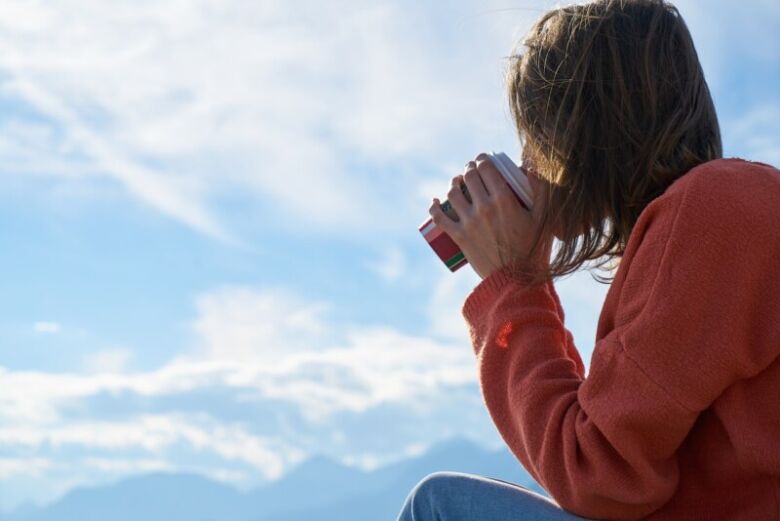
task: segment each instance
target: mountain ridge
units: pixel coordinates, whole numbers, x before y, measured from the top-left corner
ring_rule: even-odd
[[[414,485],[429,473],[446,470],[478,474],[514,482],[544,493],[507,449],[490,451],[463,437],[452,437],[435,444],[422,454],[408,458],[368,471],[342,464],[330,456],[316,454],[299,463],[277,479],[246,491],[241,491],[231,486],[197,474],[172,472],[156,472],[130,476],[111,483],[76,488],[52,503],[38,507],[26,506],[1,516],[8,521],[151,521],[177,519],[189,519],[201,521],[228,519],[239,521],[304,521],[315,516],[322,521],[337,520],[341,521],[394,518]]]

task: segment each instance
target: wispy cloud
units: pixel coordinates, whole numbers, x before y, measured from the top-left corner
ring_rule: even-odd
[[[83,359],[82,364],[85,370],[90,373],[115,373],[122,372],[126,367],[133,354],[129,349],[112,349],[101,351],[87,355]]]
[[[52,467],[53,463],[49,459],[37,457],[31,458],[0,458],[0,480],[4,480],[24,475],[35,477],[40,476],[42,472]]]
[[[93,450],[108,449],[113,451],[135,449],[157,454],[180,443],[188,445],[197,450],[213,452],[226,460],[243,462],[270,478],[278,477],[286,467],[302,458],[303,454],[299,449],[287,445],[281,440],[253,435],[240,425],[225,425],[208,418],[188,418],[177,415],[144,415],[127,421],[70,421],[55,428],[8,426],[0,427],[0,446],[8,447],[41,449],[47,447],[55,449],[73,446],[81,446]]]
[[[33,332],[41,334],[54,334],[58,333],[62,331],[62,327],[60,323],[52,321],[40,321],[33,324]]]
[[[198,200],[201,196],[193,191],[186,178],[180,174],[176,176],[165,176],[128,158],[104,137],[99,134],[97,129],[90,128],[78,114],[72,110],[53,93],[48,91],[39,84],[26,78],[23,73],[9,68],[14,77],[4,85],[4,92],[14,94],[57,123],[64,130],[67,141],[92,160],[91,168],[110,175],[119,181],[135,196],[165,213],[207,234],[227,240],[229,238]]]
[[[350,2],[339,8],[309,0],[292,10],[282,2],[247,3],[195,1],[186,3],[65,1],[51,4],[10,1],[3,4],[13,23],[0,30],[0,64],[5,101],[28,106],[35,116],[14,115],[9,122],[0,155],[6,169],[66,176],[79,183],[98,176],[111,176],[139,201],[199,231],[215,237],[230,237],[224,216],[214,201],[231,193],[250,197],[267,217],[279,216],[310,231],[345,233],[392,227],[403,198],[390,207],[373,203],[389,194],[397,194],[420,173],[376,174],[394,162],[437,158],[468,135],[498,136],[505,132],[483,115],[501,116],[499,58],[511,45],[507,35],[494,30],[498,23],[508,32],[508,16],[483,17],[470,3],[448,12],[420,7],[411,11],[399,4]],[[439,23],[456,36],[443,45],[423,27]],[[469,59],[487,47],[496,58],[493,63]],[[512,24],[529,22],[534,13],[513,13]],[[469,125],[453,125],[454,114],[463,114]],[[461,63],[470,63],[468,77],[463,77]],[[462,32],[467,27],[480,31],[479,37]],[[50,169],[52,154],[61,159]]]
[[[401,249],[398,245],[391,245],[385,249],[380,258],[368,261],[364,264],[367,269],[377,274],[383,281],[391,282],[400,278],[404,273],[406,269],[406,257]]]

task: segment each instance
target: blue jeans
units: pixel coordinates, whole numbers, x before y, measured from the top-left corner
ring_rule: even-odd
[[[551,499],[519,485],[494,478],[458,472],[440,471],[427,475],[409,493],[396,521],[581,521],[586,519],[567,512]]]

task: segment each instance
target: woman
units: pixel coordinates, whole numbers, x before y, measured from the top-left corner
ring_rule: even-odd
[[[548,11],[529,32],[523,55],[512,55],[507,80],[510,105],[536,194],[531,213],[518,204],[485,154],[468,163],[464,175],[455,177],[448,195],[458,219],[444,215],[436,199],[430,209],[434,222],[452,236],[482,280],[468,296],[462,308],[477,359],[480,388],[493,421],[513,454],[554,499],[547,499],[515,484],[452,471],[429,474],[409,493],[398,520],[488,521],[552,519],[649,520],[780,520],[780,171],[767,164],[723,158],[718,120],[689,31],[675,7],[661,0],[601,0]],[[600,314],[590,369],[587,379],[552,281],[590,260],[620,261]],[[562,243],[550,263],[554,236]],[[464,181],[472,201],[459,191]]]

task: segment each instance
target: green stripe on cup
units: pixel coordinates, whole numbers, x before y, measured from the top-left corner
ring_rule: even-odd
[[[444,263],[450,268],[452,268],[456,265],[465,260],[465,256],[462,252],[458,252],[457,254],[453,256]]]

